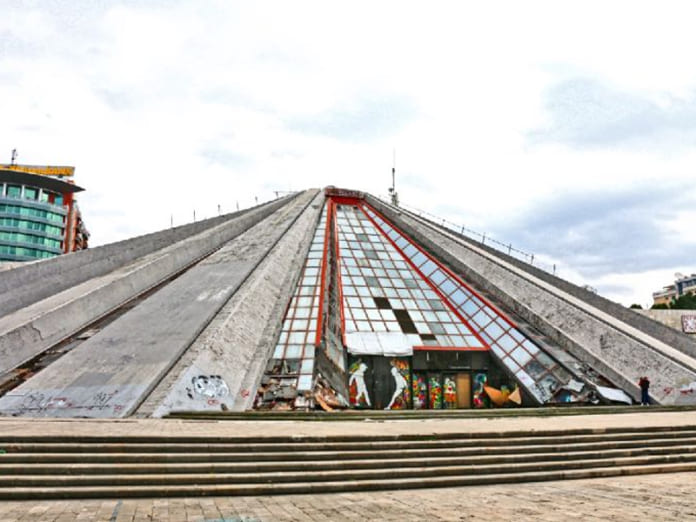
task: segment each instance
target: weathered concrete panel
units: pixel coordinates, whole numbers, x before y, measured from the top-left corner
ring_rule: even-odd
[[[692,357],[696,357],[696,336],[686,335],[677,329],[671,328],[649,314],[643,314],[638,310],[634,310],[609,300],[600,295],[572,283],[530,264],[508,255],[487,245],[483,245],[469,238],[450,230],[424,218],[419,218],[435,228],[457,237],[462,243],[471,245],[500,259],[533,276],[579,299],[674,348]],[[370,202],[379,201],[370,196]]]
[[[72,417],[76,416],[105,417],[125,416],[131,413],[167,372],[298,217],[317,193],[306,192],[233,240],[109,325],[103,330],[0,399],[0,412],[17,415]]]
[[[579,359],[588,363],[613,380],[615,384],[638,398],[640,393],[636,383],[641,375],[648,375],[652,382],[651,397],[664,404],[688,402],[691,395],[680,394],[680,390],[696,380],[696,359],[650,336],[626,323],[497,257],[492,253],[479,248],[404,212],[400,212],[371,197],[370,202],[398,226],[466,280],[488,292],[514,313],[525,319]]]
[[[0,376],[36,356],[63,339],[144,291],[158,284],[185,267],[208,254],[270,214],[289,200],[283,200],[250,211],[233,219],[225,220],[220,224],[136,260],[107,274],[89,280],[0,318]]]
[[[258,266],[138,410],[137,414],[161,416],[173,411],[219,411],[223,408],[232,411],[242,411],[251,408],[261,378],[279,336],[286,307],[294,291],[320,215],[324,196],[320,192],[313,202],[287,232],[269,254]]]
[[[266,207],[277,208],[279,202],[286,202],[289,197],[249,209],[156,232],[90,249],[35,262],[19,264],[11,270],[0,272],[0,317],[79,284],[92,278],[101,276],[141,257],[231,220],[238,218],[245,214],[256,213],[261,209]]]

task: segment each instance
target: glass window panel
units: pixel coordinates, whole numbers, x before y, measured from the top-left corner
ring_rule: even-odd
[[[438,298],[434,299],[430,299],[429,302],[432,309],[438,311],[445,311],[446,307],[444,303]]]
[[[520,368],[515,361],[508,356],[503,359],[503,362],[505,365],[507,367],[514,373],[520,370]]]
[[[443,325],[448,335],[458,335],[459,332],[455,324],[451,323],[446,323]]]
[[[304,330],[308,329],[309,321],[306,319],[295,319],[292,324],[292,330]]]
[[[462,305],[468,298],[467,294],[463,292],[460,288],[455,291],[450,297],[451,300],[458,306]]]
[[[455,291],[457,289],[457,285],[450,279],[445,279],[447,280],[443,281],[441,285],[439,285],[440,289],[441,290],[443,294],[448,295]]]
[[[372,330],[368,321],[356,321],[357,331],[364,332],[368,332]]]
[[[421,252],[417,252],[412,258],[412,262],[413,262],[415,266],[419,266],[424,263],[427,259],[427,257]]]
[[[538,347],[531,341],[527,339],[525,339],[522,344],[525,348],[529,352],[533,355],[537,355],[540,351]]]
[[[491,338],[495,339],[499,337],[503,332],[503,330],[497,323],[493,322],[492,321],[489,325],[484,328],[485,330]]]
[[[279,344],[275,347],[273,355],[273,358],[278,359],[282,359],[284,356],[284,349],[285,349],[284,345]]]
[[[297,318],[308,318],[309,316],[310,309],[305,307],[299,307],[295,309],[295,314],[293,315]]]
[[[480,311],[474,315],[472,319],[474,323],[476,323],[478,326],[483,327],[488,324],[491,320],[489,316],[482,311]]]
[[[367,315],[370,320],[381,320],[381,318],[380,311],[376,309],[371,309],[367,310]]]
[[[425,319],[430,322],[435,322],[437,321],[437,317],[434,312],[433,312],[425,310],[422,312]]]
[[[427,334],[431,333],[431,331],[428,325],[424,322],[415,322],[415,325],[417,330],[419,334]]]
[[[505,334],[501,338],[497,340],[497,344],[501,345],[508,353],[517,346],[517,342],[509,334]]]
[[[519,365],[523,366],[528,363],[532,359],[531,355],[522,348],[520,346],[512,352],[511,356]]]
[[[301,358],[302,354],[302,345],[292,345],[286,346],[285,359],[294,359]]]
[[[466,335],[468,336],[464,336],[466,346],[475,347],[481,347],[484,345],[483,344],[479,339],[472,335]]]
[[[310,375],[301,375],[298,380],[298,384],[297,387],[298,391],[306,391],[311,390],[312,384],[312,376]]]
[[[453,318],[448,312],[444,311],[437,311],[436,314],[438,318],[439,321],[444,323],[446,322],[450,322],[454,319]]]
[[[371,289],[365,286],[359,286],[361,287],[357,287],[357,292],[359,296],[364,297],[370,297],[373,293],[377,289],[373,288],[371,293]]]
[[[396,318],[394,314],[393,310],[387,309],[381,309],[380,312],[382,319],[386,321],[396,321]]]
[[[411,317],[414,322],[424,321],[424,318],[420,311],[414,310],[410,310],[409,313]]]
[[[437,286],[438,286],[445,280],[447,276],[446,275],[442,270],[438,269],[436,271],[432,273],[429,277],[432,282]]]
[[[427,323],[430,329],[433,334],[445,334],[445,331],[444,326],[437,322],[429,322]]]
[[[374,321],[371,323],[372,327],[375,332],[386,332],[387,328],[385,323],[381,321]]]
[[[421,271],[424,275],[429,276],[437,267],[437,265],[431,260],[427,260],[421,268]]]
[[[483,339],[485,343],[492,347],[494,345],[493,341],[490,337],[484,330],[479,330],[481,331],[477,332],[482,339]]]
[[[500,358],[504,357],[505,355],[501,348],[496,345],[492,345],[491,348],[491,349],[493,352],[495,354]]]
[[[303,359],[301,364],[300,373],[307,374],[311,374],[313,371],[314,364],[314,360],[312,359]]]

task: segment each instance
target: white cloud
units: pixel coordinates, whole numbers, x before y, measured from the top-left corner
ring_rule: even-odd
[[[687,107],[696,87],[696,69],[690,66],[696,35],[690,27],[694,9],[688,2],[649,3],[645,2],[498,2],[490,4],[398,2],[325,2],[131,1],[103,3],[55,0],[7,5],[0,21],[0,97],[3,101],[0,152],[18,147],[21,162],[77,165],[76,182],[87,189],[80,199],[95,245],[166,227],[173,215],[175,223],[216,214],[218,203],[225,212],[273,197],[273,191],[335,184],[384,194],[390,182],[392,148],[397,150],[397,185],[402,201],[490,233],[515,233],[499,239],[563,267],[562,271],[601,289],[604,283],[609,298],[643,302],[647,286],[656,289],[669,282],[657,271],[635,270],[631,276],[600,244],[588,256],[601,260],[603,271],[590,273],[576,264],[576,253],[553,250],[519,232],[533,215],[541,222],[555,218],[543,207],[554,198],[558,208],[572,194],[606,190],[614,192],[639,184],[656,187],[691,179],[694,153],[673,109]],[[604,123],[583,112],[573,128],[574,136],[592,134],[595,146],[589,150],[568,139],[533,141],[528,138],[540,130],[567,125],[565,114],[549,111],[549,93],[575,79],[585,79],[613,93],[604,100],[637,100],[649,107],[652,118],[628,122],[635,126],[661,125],[663,139],[614,147]],[[657,234],[686,235],[693,215],[682,207],[678,214],[651,217]],[[582,220],[573,223],[568,237],[586,230]],[[622,291],[612,290],[613,275],[621,273]],[[654,234],[643,239],[657,248],[661,240]],[[641,135],[652,135],[655,129],[628,129]],[[635,292],[625,290],[633,276]]]

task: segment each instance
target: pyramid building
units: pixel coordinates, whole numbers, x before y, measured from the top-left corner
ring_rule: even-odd
[[[359,408],[372,409],[444,409],[567,404],[630,404],[640,398],[639,377],[651,378],[651,401],[661,404],[693,403],[696,390],[696,341],[604,298],[365,193],[329,187],[299,193],[242,211],[80,252],[0,271],[0,415],[67,417],[163,416],[175,411],[221,411]]]

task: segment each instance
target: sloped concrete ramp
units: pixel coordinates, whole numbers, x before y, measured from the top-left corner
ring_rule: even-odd
[[[0,410],[7,414],[25,416],[77,417],[121,417],[131,414],[193,342],[250,274],[262,261],[315,197],[317,191],[307,191],[228,243],[223,247],[109,325],[103,330],[29,380],[0,399]],[[257,328],[263,329],[266,325],[258,323]]]

